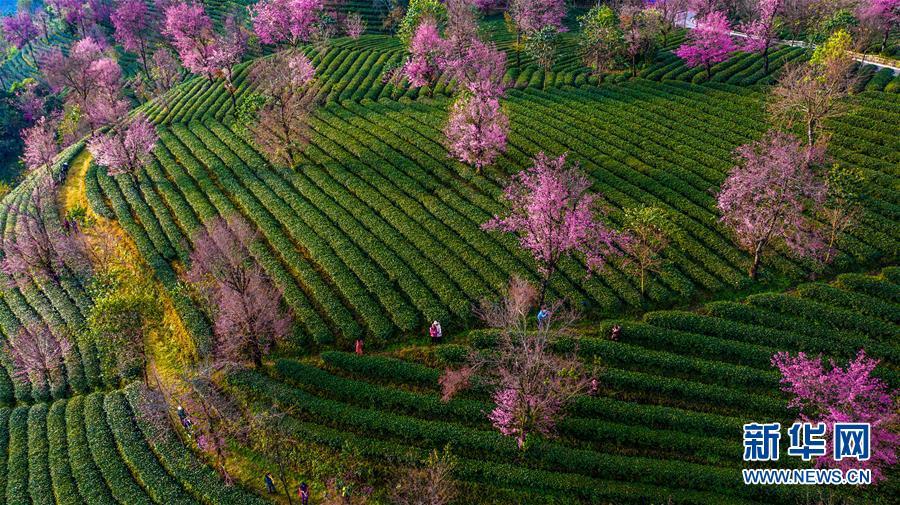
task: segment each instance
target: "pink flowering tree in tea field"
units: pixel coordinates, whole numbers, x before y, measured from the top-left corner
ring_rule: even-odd
[[[59,120],[52,117],[43,116],[32,126],[23,130],[22,135],[24,143],[24,149],[22,159],[28,171],[34,172],[42,167],[46,168],[48,178],[52,178],[52,162],[60,152],[60,148],[57,129],[59,125]]]
[[[495,230],[519,234],[520,245],[534,257],[542,278],[540,289],[539,304],[543,304],[547,287],[561,260],[576,253],[583,255],[588,268],[592,270],[600,270],[605,266],[607,258],[620,253],[615,246],[618,239],[617,233],[605,225],[598,216],[599,195],[589,192],[591,183],[575,166],[567,166],[565,154],[552,159],[542,152],[535,157],[531,167],[515,175],[504,191],[504,198],[511,207],[507,216],[496,216],[482,226],[488,230]]]
[[[778,33],[777,17],[779,14],[779,10],[783,8],[784,0],[756,0],[754,6],[754,17],[752,21],[741,26],[739,30],[747,35],[740,49],[747,52],[754,52],[762,54],[764,65],[764,73],[769,74],[770,52],[777,39]]]
[[[274,344],[287,336],[291,327],[291,318],[281,307],[281,292],[273,285],[260,266],[251,258],[250,247],[259,239],[256,231],[241,217],[233,216],[228,219],[218,219],[211,223],[207,229],[199,232],[193,237],[194,249],[191,255],[191,267],[186,276],[187,280],[194,285],[205,302],[212,316],[216,340],[215,355],[219,360],[237,363],[249,362],[257,368],[261,367],[263,358]]]
[[[115,30],[114,35],[115,39],[125,50],[139,55],[145,75],[150,76],[148,57],[148,43],[157,30],[153,17],[148,11],[147,4],[142,0],[123,0],[111,14],[111,21]]]
[[[346,15],[344,22],[344,30],[348,37],[354,39],[358,39],[366,31],[367,23],[359,13],[353,12]]]
[[[33,389],[33,394],[39,398],[48,398],[48,387],[52,385],[55,389],[65,383],[65,358],[73,348],[69,339],[64,334],[56,335],[45,323],[32,321],[20,328],[18,332],[13,334],[5,347],[6,351],[15,370],[14,377],[23,382],[31,385]]]
[[[690,31],[687,42],[680,46],[675,53],[678,57],[684,60],[689,67],[703,66],[707,72],[707,77],[711,77],[711,67],[715,64],[727,60],[731,54],[738,49],[731,35],[731,25],[724,13],[714,10],[698,21],[695,28]]]
[[[0,267],[14,285],[19,278],[33,278],[45,281],[58,282],[63,276],[72,274],[84,278],[89,274],[91,267],[86,252],[83,235],[76,229],[64,228],[50,224],[47,213],[56,212],[54,196],[56,188],[52,180],[43,179],[25,204],[10,208],[9,212],[15,216],[16,224],[15,233],[8,233],[2,241],[3,256]]]
[[[315,32],[316,26],[325,9],[324,3],[320,0],[262,0],[250,8],[253,30],[263,44],[277,44],[285,42],[293,46],[309,41]]]
[[[145,117],[139,117],[126,125],[120,126],[108,133],[95,136],[88,144],[88,148],[98,165],[106,167],[108,175],[112,177],[127,174],[131,180],[135,183],[137,174],[150,160],[152,150],[155,146],[158,139],[155,127]]]
[[[300,156],[308,142],[310,134],[308,120],[316,105],[315,78],[315,69],[308,57],[301,52],[291,50],[278,53],[269,58],[257,60],[250,72],[250,77],[257,86],[257,96],[262,98],[262,104],[253,112],[254,116],[248,122],[248,127],[260,152],[264,154],[272,164],[290,168],[296,167],[300,160]],[[252,99],[252,95],[245,95],[242,105]]]
[[[806,212],[815,212],[825,199],[827,186],[813,168],[813,164],[821,158],[821,149],[805,146],[793,136],[779,131],[770,131],[762,139],[740,147],[736,152],[740,162],[728,175],[717,198],[723,222],[734,232],[739,246],[750,254],[752,259],[748,275],[755,280],[763,254],[777,244],[781,244],[800,257],[816,257],[824,248],[824,243],[813,223],[806,217]]]
[[[214,31],[212,21],[206,13],[202,4],[198,3],[182,3],[171,4],[165,11],[165,22],[163,32],[170,40],[178,54],[183,66],[194,74],[203,75],[211,82],[219,69],[218,41]]]
[[[854,359],[850,360],[844,369],[831,360],[828,370],[823,364],[822,356],[811,357],[802,352],[794,356],[786,352],[779,352],[772,357],[772,364],[780,371],[782,388],[790,397],[789,407],[798,409],[800,422],[824,423],[828,426],[826,455],[818,457],[815,462],[816,467],[847,468],[867,468],[872,470],[873,483],[885,479],[884,470],[898,462],[897,452],[900,447],[900,435],[895,431],[900,419],[897,402],[898,392],[890,390],[885,382],[871,375],[879,362],[867,356],[861,349]],[[832,427],[835,422],[870,423],[871,458],[864,462],[849,457],[836,462],[832,456],[834,440]]]
[[[448,400],[475,381],[493,388],[493,408],[487,417],[502,435],[514,437],[519,448],[525,450],[532,435],[554,436],[557,423],[565,416],[565,407],[576,397],[593,391],[596,386],[596,369],[585,366],[575,353],[558,353],[553,351],[553,347],[577,317],[559,301],[550,306],[551,319],[537,328],[529,326],[532,310],[538,307],[538,290],[532,285],[518,278],[513,278],[504,297],[498,301],[482,300],[476,311],[485,324],[497,332],[497,345],[487,351],[471,351],[462,369],[448,369],[440,379],[444,401]]]
[[[484,167],[492,164],[499,155],[505,151],[509,125],[509,121],[496,96],[466,92],[460,95],[451,107],[448,123],[444,130],[450,156],[474,167],[479,171]]]

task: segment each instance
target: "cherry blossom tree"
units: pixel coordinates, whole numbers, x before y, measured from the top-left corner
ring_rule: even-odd
[[[251,7],[251,17],[254,31],[263,44],[275,44],[286,42],[296,47],[299,43],[309,41],[324,10],[324,3],[320,0],[262,0]]]
[[[7,41],[19,49],[30,49],[32,41],[38,37],[38,31],[29,12],[20,12],[14,16],[3,17],[2,24],[4,35]]]
[[[251,71],[251,78],[256,84],[264,103],[254,113],[249,129],[253,134],[254,142],[273,164],[288,167],[294,167],[299,163],[302,152],[309,140],[309,132],[308,119],[316,104],[316,94],[314,88],[315,69],[310,61],[303,53],[291,51],[279,53],[268,59],[258,61]],[[253,96],[247,95],[246,100],[252,100]]]
[[[3,256],[0,267],[13,284],[20,276],[58,282],[64,274],[84,278],[90,273],[90,262],[86,255],[83,235],[75,228],[62,228],[48,224],[47,213],[56,212],[54,196],[57,188],[51,179],[43,179],[31,194],[27,204],[9,208],[9,212],[16,217],[16,232],[5,236],[2,244]]]
[[[233,108],[237,108],[236,95],[237,88],[234,82],[234,68],[241,60],[247,48],[247,36],[236,17],[230,14],[226,19],[224,25],[225,31],[216,47],[214,54],[215,65],[218,67],[217,72],[224,76],[226,90],[229,92]]]
[[[575,398],[591,391],[594,386],[596,370],[589,369],[574,354],[553,353],[552,347],[574,321],[576,316],[558,301],[550,309],[550,320],[536,328],[529,327],[530,313],[537,306],[538,292],[536,288],[518,278],[512,278],[506,295],[498,302],[483,299],[476,312],[488,326],[498,331],[497,347],[487,352],[473,351],[468,357],[461,373],[449,371],[443,377],[441,383],[445,398],[449,398],[475,375],[480,382],[493,388],[494,409],[487,416],[503,435],[515,437],[519,449],[525,450],[531,435],[553,436],[556,425],[563,416],[565,407]]]
[[[789,407],[799,409],[799,421],[825,424],[830,428],[837,422],[866,423],[870,424],[870,458],[864,461],[847,458],[837,461],[833,458],[833,430],[829,430],[826,440],[827,454],[814,460],[817,467],[839,468],[845,470],[849,468],[867,468],[872,470],[873,484],[886,478],[884,471],[897,463],[897,452],[900,447],[900,437],[895,430],[900,418],[896,402],[898,391],[892,391],[881,379],[871,376],[879,361],[867,356],[861,349],[854,359],[850,360],[844,369],[831,360],[829,371],[824,367],[822,356],[810,357],[800,351],[795,357],[786,352],[779,352],[773,356],[772,363],[781,373],[782,390],[790,395]]]
[[[150,76],[150,71],[148,61],[148,43],[150,39],[157,30],[153,17],[149,14],[146,3],[142,0],[124,0],[117,7],[110,17],[115,30],[114,34],[116,41],[120,43],[125,50],[132,52],[137,52],[141,60],[145,76]]]
[[[291,317],[281,309],[281,293],[270,281],[262,269],[249,254],[250,247],[258,238],[256,231],[240,216],[230,216],[228,220],[218,219],[211,223],[207,230],[200,231],[193,237],[194,249],[191,255],[191,267],[186,277],[197,288],[213,315],[217,357],[222,360],[239,363],[249,361],[257,368],[262,365],[262,360],[273,344],[287,336],[291,326]]]
[[[859,5],[858,16],[863,23],[870,26],[882,34],[881,41],[881,53],[885,52],[891,34],[900,24],[900,0],[862,0]]]
[[[775,244],[782,243],[797,256],[814,257],[822,251],[824,245],[817,231],[805,215],[805,211],[815,211],[824,202],[826,185],[813,169],[813,164],[820,159],[821,149],[804,146],[791,135],[771,130],[762,139],[738,148],[739,165],[730,172],[718,196],[718,207],[723,216],[722,220],[735,234],[739,245],[751,255],[752,261],[749,271],[750,278],[755,280],[762,255]]]
[[[75,27],[81,35],[83,37],[87,36],[89,27],[88,24],[91,19],[91,15],[88,4],[82,0],[48,0],[48,4],[52,10],[56,13],[57,18],[68,27]]]
[[[31,321],[19,329],[9,340],[6,348],[15,370],[14,376],[21,381],[32,385],[40,396],[46,396],[48,384],[64,384],[65,368],[65,358],[73,348],[69,339],[62,334],[56,335],[46,324],[36,321]]]
[[[353,39],[358,39],[366,31],[367,23],[358,12],[353,12],[348,14],[344,20],[344,30],[349,37]]]
[[[548,284],[560,261],[576,252],[584,256],[589,270],[600,270],[605,266],[606,258],[620,253],[614,246],[618,239],[617,234],[606,226],[597,216],[597,206],[600,196],[590,193],[590,181],[575,167],[567,167],[565,154],[554,159],[541,152],[534,158],[533,166],[514,176],[503,195],[512,208],[506,217],[496,216],[485,224],[482,228],[520,234],[520,245],[531,253],[538,265],[542,278],[539,303],[543,304]]]
[[[397,35],[404,44],[408,46],[413,36],[417,31],[420,24],[426,22],[434,24],[436,28],[441,28],[445,25],[447,18],[447,9],[444,3],[438,0],[410,0],[409,4],[403,17],[399,24]]]
[[[844,32],[839,32],[830,38],[831,42],[818,47],[811,62],[788,65],[772,90],[768,108],[775,121],[785,128],[790,129],[799,124],[804,128],[809,146],[824,142],[823,136],[827,119],[839,116],[848,109],[844,100],[852,89],[854,79],[850,71],[853,61],[846,52],[850,44],[849,35]]]
[[[674,227],[666,212],[662,209],[657,207],[638,207],[625,209],[623,223],[623,233],[620,239],[620,246],[624,253],[624,267],[639,276],[641,295],[645,293],[646,278],[649,272],[658,272],[662,264],[661,252],[668,246],[670,238],[674,232]]]
[[[126,125],[120,126],[108,133],[95,136],[88,144],[88,148],[97,164],[107,167],[108,176],[128,175],[132,182],[136,182],[137,173],[150,161],[151,153],[156,144],[158,138],[155,128],[144,116],[137,118]]]
[[[707,77],[711,77],[711,67],[715,64],[727,60],[730,54],[738,49],[731,35],[731,26],[724,12],[714,11],[697,21],[696,27],[689,32],[689,41],[680,46],[675,52],[677,56],[684,60],[689,67],[704,66],[707,72]]]
[[[438,31],[437,25],[432,20],[425,20],[418,25],[410,41],[409,48],[410,54],[401,69],[400,75],[405,76],[412,87],[419,87],[427,85],[437,78],[440,70],[440,65],[445,43]]]
[[[22,137],[24,142],[23,161],[27,170],[34,172],[42,167],[46,168],[48,178],[52,178],[52,163],[60,151],[59,141],[57,131],[60,121],[56,118],[43,116],[32,126],[22,131]]]
[[[466,92],[460,95],[452,106],[448,123],[444,130],[446,137],[450,156],[475,167],[477,171],[493,163],[500,154],[505,151],[509,125],[509,121],[496,96],[478,93]]]
[[[37,121],[44,113],[46,102],[46,97],[42,95],[43,90],[37,80],[31,78],[27,78],[14,86],[16,106],[21,113],[23,118],[28,124]]]
[[[165,11],[165,21],[163,33],[170,38],[172,45],[178,53],[184,67],[193,73],[206,76],[210,83],[220,68],[218,59],[220,55],[217,40],[211,20],[200,3],[187,3],[181,2],[169,6]]]
[[[104,54],[104,47],[95,39],[88,37],[74,43],[66,56],[58,47],[51,50],[42,61],[41,68],[52,91],[68,90],[66,97],[67,105],[74,107],[86,118],[92,132],[98,127],[118,120],[127,110],[128,104],[121,97],[121,69],[114,59]]]
[[[746,34],[741,49],[747,52],[756,52],[762,54],[764,63],[764,73],[769,74],[769,57],[771,49],[778,37],[776,20],[785,0],[756,0],[754,7],[755,13],[752,21],[740,27],[740,31]]]

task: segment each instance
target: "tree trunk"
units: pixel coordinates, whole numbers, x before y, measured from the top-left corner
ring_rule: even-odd
[[[144,72],[147,78],[153,80],[150,74],[147,61],[145,43],[143,37],[140,40],[140,53],[142,61],[143,67]]]
[[[279,477],[285,490],[289,505],[293,505],[291,494],[291,490],[286,477],[286,471],[284,467],[284,459],[281,446],[279,444],[277,451],[276,457],[278,458]]]
[[[521,68],[521,35],[519,30],[517,27],[516,32],[516,67],[519,71]]]
[[[764,75],[768,75],[769,73],[769,66],[770,68],[769,59],[769,44],[767,43],[765,47],[763,52],[764,68]]]
[[[814,132],[813,134],[814,126],[814,121],[811,119],[807,121],[807,132],[808,146],[811,147],[814,145]]]
[[[762,244],[758,244],[754,252],[753,260],[748,272],[749,276],[752,280],[756,280],[758,272],[759,265],[761,260]]]
[[[642,298],[645,293],[645,282],[646,272],[644,268],[641,268],[640,275],[640,291],[642,296]]]

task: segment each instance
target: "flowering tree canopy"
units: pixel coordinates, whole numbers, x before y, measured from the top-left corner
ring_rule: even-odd
[[[858,14],[860,20],[882,34],[881,51],[884,52],[892,31],[900,25],[900,0],[862,0],[859,5]]]
[[[580,50],[585,64],[599,74],[613,66],[617,57],[620,53],[624,42],[618,15],[607,5],[597,5],[592,8],[584,15],[578,18],[581,28],[579,42]]]
[[[510,14],[518,30],[525,34],[532,34],[550,26],[558,31],[564,31],[563,21],[566,15],[566,9],[564,0],[511,0],[509,7]]]
[[[24,143],[23,160],[27,169],[34,172],[41,167],[46,167],[48,176],[52,177],[51,168],[52,162],[60,152],[60,148],[57,131],[59,123],[58,119],[50,118],[44,116],[39,119],[36,124],[22,132],[22,136]]]
[[[127,102],[121,99],[121,69],[115,60],[105,55],[104,48],[98,40],[88,37],[77,41],[70,49],[68,55],[64,55],[59,48],[55,48],[46,55],[40,66],[48,83],[55,92],[65,88],[69,90],[66,99],[68,104],[77,108],[87,119],[92,130],[103,124],[108,124],[117,120],[124,114],[128,106]]]
[[[440,379],[444,400],[448,399],[469,384],[470,378],[477,374],[479,382],[493,387],[494,408],[487,416],[503,435],[515,437],[518,447],[524,450],[531,435],[553,436],[556,425],[563,416],[566,405],[579,395],[590,392],[596,383],[594,375],[575,354],[554,353],[552,348],[555,341],[561,337],[575,318],[574,312],[566,311],[559,301],[550,309],[552,319],[534,329],[528,325],[529,315],[538,304],[538,289],[518,278],[513,278],[504,297],[499,301],[482,300],[476,311],[488,326],[498,331],[497,347],[486,353],[474,351],[467,357],[464,367],[458,370],[448,370]]]
[[[460,161],[473,166],[478,170],[493,163],[498,155],[505,151],[509,122],[508,118],[500,106],[499,99],[494,96],[468,92],[460,95],[452,106],[448,123],[444,131],[447,139],[449,154]]]
[[[38,31],[30,14],[24,11],[21,11],[14,16],[4,17],[2,25],[4,35],[9,42],[20,50],[30,44],[30,42],[38,37]]]
[[[51,179],[47,178],[42,180],[39,186],[35,189],[27,204],[9,209],[16,217],[16,232],[5,236],[2,244],[3,258],[0,267],[14,284],[19,277],[30,277],[53,281],[57,281],[70,273],[84,277],[90,270],[90,263],[85,253],[84,238],[77,229],[65,229],[47,224],[47,213],[56,212],[54,197],[56,189]]]
[[[199,232],[193,237],[194,249],[191,255],[191,266],[186,278],[196,286],[206,301],[213,317],[216,340],[216,354],[218,358],[235,362],[251,361],[257,367],[261,366],[263,357],[274,343],[287,335],[291,326],[291,317],[281,309],[281,293],[269,280],[261,268],[251,257],[250,248],[257,239],[257,234],[245,220],[238,216],[232,216],[228,220],[218,219],[211,223],[208,229]]]
[[[184,67],[193,73],[203,75],[212,80],[219,67],[217,60],[217,42],[211,20],[200,3],[177,3],[169,6],[165,11],[165,23],[163,33],[170,38],[173,46],[178,53]]]
[[[822,240],[803,212],[811,207],[818,207],[824,201],[826,186],[811,166],[821,155],[821,149],[804,146],[792,135],[771,130],[764,138],[736,149],[741,163],[731,171],[718,196],[718,208],[723,215],[722,221],[734,231],[739,245],[753,257],[749,272],[750,277],[755,279],[762,254],[773,244],[781,242],[799,256],[815,256],[823,249]]]
[[[367,23],[360,14],[356,12],[352,12],[347,15],[344,21],[344,30],[349,37],[353,39],[357,39],[366,31]]]
[[[63,335],[54,335],[53,331],[44,323],[32,321],[19,329],[18,333],[13,334],[9,340],[6,348],[15,370],[15,377],[24,382],[29,383],[44,394],[52,375],[62,376],[64,372],[64,357],[72,350],[72,345],[69,339]]]
[[[287,51],[279,53],[268,59],[258,61],[251,71],[251,77],[258,85],[258,89],[263,103],[254,111],[255,117],[251,118],[249,127],[253,134],[254,142],[273,164],[292,168],[299,162],[300,156],[309,139],[308,119],[315,105],[315,93],[312,89],[316,70],[307,56],[300,52]],[[245,100],[253,100],[253,95],[246,95]]]
[[[109,133],[98,135],[89,142],[88,148],[95,160],[99,165],[107,167],[107,172],[109,176],[128,174],[133,178],[144,165],[149,162],[150,154],[156,143],[157,139],[155,128],[145,117],[139,117],[127,125],[119,127]]]
[[[784,0],[757,0],[754,6],[755,13],[754,18],[750,23],[741,26],[741,31],[746,34],[741,49],[748,52],[757,52],[762,54],[764,62],[764,70],[767,75],[769,71],[769,53],[777,37],[776,17],[783,5]]]
[[[147,56],[147,46],[148,38],[152,36],[155,29],[153,18],[149,15],[146,3],[142,0],[123,0],[111,15],[111,21],[115,30],[114,34],[116,41],[120,43],[125,50],[139,53],[145,74],[149,76],[149,68]]]
[[[554,159],[541,152],[535,158],[532,167],[516,175],[505,189],[504,196],[511,206],[510,214],[505,217],[496,216],[485,224],[483,228],[520,234],[520,245],[532,254],[543,277],[540,300],[543,304],[547,285],[560,260],[576,252],[583,254],[589,269],[598,270],[604,267],[608,256],[618,254],[614,246],[618,235],[598,219],[596,205],[600,195],[589,193],[590,181],[575,167],[567,167],[565,154]]]
[[[262,43],[269,44],[275,44],[285,42],[295,46],[301,42],[308,41],[313,34],[316,24],[324,11],[324,3],[320,0],[262,0],[251,7],[251,15],[254,31]]]
[[[871,375],[879,361],[867,357],[864,351],[860,350],[855,358],[843,369],[832,360],[830,364],[831,369],[826,371],[821,356],[809,357],[802,352],[793,357],[785,351],[773,355],[772,363],[782,374],[782,390],[792,396],[788,406],[799,409],[801,421],[830,425],[836,422],[869,423],[871,427],[870,436],[871,456],[866,462],[848,458],[837,461],[832,457],[833,445],[833,431],[829,430],[826,455],[818,457],[815,463],[817,467],[854,468],[867,468],[872,470],[873,482],[885,479],[883,470],[897,463],[897,452],[900,447],[900,436],[894,430],[900,418],[895,400],[898,391],[890,391],[885,382]]]
[[[696,26],[688,35],[689,41],[680,46],[674,54],[683,59],[689,67],[704,66],[707,71],[707,75],[711,77],[711,69],[712,65],[726,60],[732,52],[737,51],[737,46],[731,36],[731,26],[726,15],[718,11],[712,11],[697,22]]]

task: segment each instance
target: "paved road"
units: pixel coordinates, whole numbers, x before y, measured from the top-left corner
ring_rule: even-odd
[[[873,65],[879,68],[886,68],[891,69],[894,75],[900,74],[900,63],[893,63],[873,61],[873,57],[857,53],[852,53],[853,59],[862,63]],[[676,19],[676,25],[685,28],[691,29],[696,26],[695,13],[691,11],[687,11],[678,15]],[[778,44],[796,47],[809,47],[808,42],[793,40],[777,40]],[[730,34],[735,37],[742,38],[748,38],[747,34],[736,31],[731,31]]]

